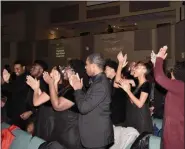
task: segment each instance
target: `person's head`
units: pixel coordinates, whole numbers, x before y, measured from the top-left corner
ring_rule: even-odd
[[[68,61],[68,64],[66,68],[65,69],[64,77],[65,81],[66,79],[68,80],[70,76],[76,73],[78,73],[80,78],[83,78],[83,82],[86,87],[88,84],[88,77],[85,70],[85,64],[82,60],[76,59],[72,59]]]
[[[36,77],[40,77],[43,73],[43,72],[47,70],[48,68],[47,64],[43,61],[41,60],[36,60],[34,63],[32,69],[31,67],[31,72],[30,72],[32,76],[38,78]]]
[[[101,54],[97,53],[94,53],[87,57],[86,62],[86,71],[89,76],[94,76],[102,72],[103,72],[104,66],[105,65],[105,61]]]
[[[151,69],[149,65],[147,64],[149,63],[139,62],[137,63],[136,64],[134,70],[134,74],[132,75],[136,78],[144,77],[148,77],[146,76],[149,75],[151,71]]]
[[[129,65],[128,71],[129,70],[130,71],[130,75],[134,76],[132,75],[134,75],[134,71],[136,63],[137,62],[131,62]]]
[[[121,77],[125,79],[127,79],[131,77],[131,75],[129,65],[128,65],[124,67],[121,72]]]
[[[107,77],[107,78],[112,79],[115,77],[117,70],[118,65],[115,61],[111,60],[108,60],[105,65],[105,73]]]
[[[185,74],[185,61],[181,61],[183,62],[176,62],[176,63],[171,74],[172,74],[172,79],[180,80],[181,81],[185,82],[185,76],[184,78]]]
[[[63,68],[64,70],[64,68],[58,65],[58,66],[53,67],[50,73],[50,76],[53,77],[54,73],[54,71],[58,71],[58,72],[60,75],[60,79],[59,84],[61,84],[64,76]]]
[[[14,71],[17,77],[18,76],[19,76],[25,72],[25,65],[20,61],[15,61],[14,64]]]

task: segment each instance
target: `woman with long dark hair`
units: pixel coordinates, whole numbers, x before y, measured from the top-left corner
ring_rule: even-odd
[[[78,127],[78,116],[79,114],[77,106],[76,106],[73,94],[74,92],[73,88],[71,87],[69,83],[66,83],[73,74],[78,73],[80,77],[84,79],[84,86],[88,86],[88,78],[85,69],[85,64],[80,60],[70,60],[67,67],[66,66],[64,70],[60,70],[56,68],[58,67],[53,68],[50,74],[46,72],[44,72],[43,76],[44,80],[49,86],[49,95],[47,94],[41,94],[39,90],[39,82],[36,80],[32,79],[32,83],[28,83],[34,88],[34,92],[37,92],[38,98],[34,100],[34,101],[36,105],[40,105],[50,100],[53,108],[55,110],[53,127],[54,127],[50,136],[51,140],[56,140],[67,148],[70,149],[81,149],[82,147],[81,145],[79,132]],[[58,85],[60,81],[63,84],[65,81],[65,83],[60,89]],[[64,80],[61,81],[61,77],[63,74]]]
[[[82,148],[80,138],[78,127],[78,120],[79,112],[75,102],[74,95],[74,91],[70,84],[66,85],[65,87],[58,91],[58,96],[56,91],[55,90],[54,83],[52,83],[52,79],[46,72],[44,75],[44,79],[49,85],[51,101],[53,107],[56,111],[60,111],[55,113],[55,117],[56,121],[55,122],[55,126],[53,134],[53,137],[68,149],[80,149]],[[76,73],[78,73],[80,77],[84,79],[84,86],[86,86],[87,88],[88,83],[88,79],[87,75],[85,71],[85,64],[80,60],[74,59],[76,60],[70,60],[67,67],[65,68],[64,73],[64,79],[68,81],[71,76]]]
[[[132,127],[138,130],[139,133],[146,132],[152,132],[152,120],[150,115],[149,104],[150,100],[149,102],[150,87],[151,87],[149,82],[146,78],[150,71],[148,67],[149,66],[142,62],[138,62],[135,66],[133,76],[138,79],[138,85],[132,93],[130,84],[128,81],[120,79],[119,84],[118,84],[120,88],[122,88],[127,94],[130,101],[130,106],[128,106],[128,108],[126,120],[126,124],[128,127]]]

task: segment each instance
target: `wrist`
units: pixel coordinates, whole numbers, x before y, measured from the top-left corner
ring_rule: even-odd
[[[54,81],[51,81],[47,84],[50,86],[55,86],[56,85]]]
[[[55,86],[59,84],[58,83],[57,81],[54,81],[54,84]]]
[[[36,88],[32,90],[34,90],[34,92],[39,92],[39,89],[41,88]]]
[[[125,92],[129,95],[132,93],[130,92],[132,91],[128,90]]]
[[[119,61],[118,67],[122,67],[123,66],[123,62],[121,61]]]

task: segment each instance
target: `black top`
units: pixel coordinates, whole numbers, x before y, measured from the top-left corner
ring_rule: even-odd
[[[55,111],[53,109],[50,100],[49,101],[43,104],[36,108],[39,109],[36,112],[36,122],[35,135],[36,135],[41,138],[47,141],[52,141],[52,132],[54,128]],[[41,77],[40,80],[40,88],[42,92],[44,92],[49,95],[49,87],[43,79],[43,77]],[[32,98],[32,103],[30,103],[30,108],[35,110],[35,108],[33,108],[33,90],[30,90],[30,101]]]
[[[114,125],[118,125],[119,124],[124,123],[126,114],[126,108],[127,96],[125,92],[120,88],[116,88],[113,86],[114,80],[116,78],[112,78],[114,79],[110,80],[112,88],[112,94],[111,96],[112,100],[110,105],[111,113],[111,118]]]
[[[133,127],[139,131],[139,133],[146,132],[144,131],[151,132],[152,132],[152,120],[150,115],[149,106],[149,99],[148,97],[144,104],[141,108],[137,107],[134,103],[132,104],[128,99],[127,110],[127,124],[129,127]],[[150,92],[150,83],[147,81],[146,81],[139,87],[137,87],[133,93],[134,94],[136,98],[140,99],[140,96],[142,92],[148,93],[149,96]]]
[[[64,88],[60,91],[58,96],[61,97],[61,96],[64,97],[69,100],[73,102],[75,104],[69,109],[67,110],[70,110],[76,113],[79,113],[79,111],[75,103],[77,102],[75,101],[74,97],[75,99],[74,94],[74,89],[70,86]]]
[[[73,102],[74,104],[72,107],[64,111],[56,112],[55,113],[55,128],[53,134],[53,139],[57,140],[60,144],[64,145],[67,149],[82,149],[79,132],[78,125],[78,120],[79,112],[75,102],[74,91],[72,87],[70,86],[68,86],[59,91],[59,97],[63,97]]]
[[[13,119],[19,119],[21,114],[26,111],[26,99],[29,88],[29,87],[26,83],[26,78],[27,74],[26,72],[19,76],[16,76],[16,79],[11,81],[10,83],[6,83],[2,85],[2,93],[6,92],[5,93],[5,95],[8,96],[8,99],[6,104],[8,117],[9,117]],[[17,123],[16,125],[18,125]]]

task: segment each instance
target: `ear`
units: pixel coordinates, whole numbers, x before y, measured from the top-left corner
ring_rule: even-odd
[[[25,70],[25,66],[23,66],[23,70]]]

